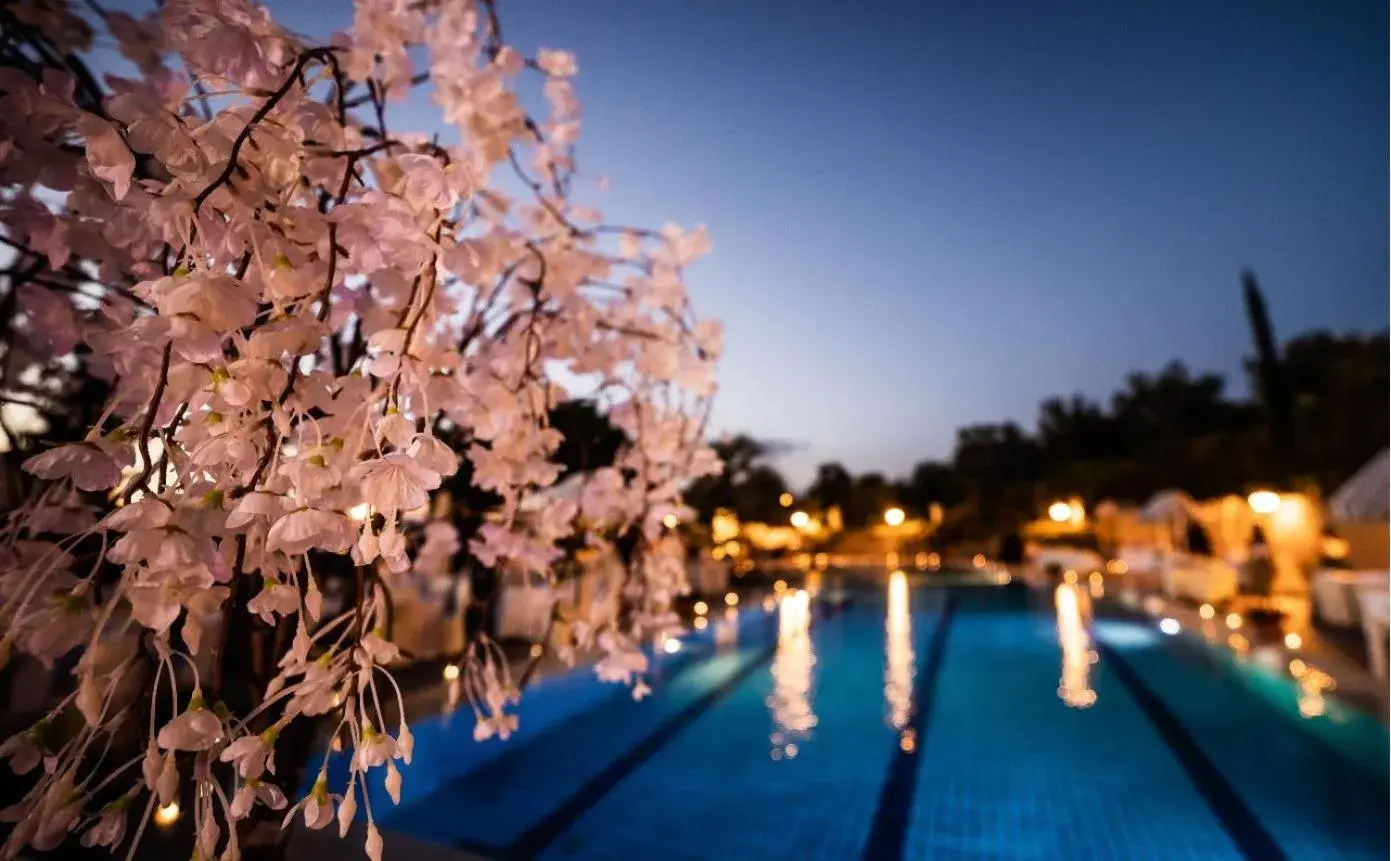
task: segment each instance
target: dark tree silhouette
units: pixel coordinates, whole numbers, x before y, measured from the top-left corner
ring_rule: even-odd
[[[1264,300],[1254,273],[1246,269],[1242,274],[1244,302],[1257,353],[1256,364],[1259,389],[1277,455],[1294,465],[1299,465],[1298,443],[1289,392],[1284,383],[1280,357]]]
[[[818,465],[816,477],[806,494],[821,507],[827,509],[838,506],[843,510],[850,505],[854,484],[854,478],[842,464],[832,462]]]
[[[694,483],[685,495],[686,502],[697,510],[703,520],[708,521],[719,508],[731,509],[743,520],[777,522],[785,517],[778,498],[787,490],[785,479],[765,460],[780,451],[780,446],[745,435],[737,435],[714,443],[713,447],[724,462],[724,470],[717,475],[705,477]]]

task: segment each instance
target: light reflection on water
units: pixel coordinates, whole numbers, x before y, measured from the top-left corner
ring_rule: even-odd
[[[915,654],[913,650],[911,615],[909,609],[909,592],[906,576],[902,570],[896,570],[890,574],[886,618],[886,661],[884,695],[889,725],[901,731],[911,718]]]
[[[771,757],[775,760],[794,758],[798,752],[798,743],[809,739],[817,721],[811,702],[816,658],[809,630],[810,620],[809,594],[803,590],[784,593],[779,600],[778,641],[771,669],[774,685],[767,701],[773,723]]]
[[[1059,642],[1062,655],[1062,667],[1058,695],[1068,707],[1088,708],[1096,702],[1097,695],[1090,685],[1091,668],[1097,659],[1084,617],[1084,597],[1075,584],[1062,583],[1055,590],[1055,604]]]
[[[721,618],[716,619],[714,625],[714,641],[718,648],[729,649],[737,645],[739,638],[739,614],[736,606],[727,606],[724,611]]]

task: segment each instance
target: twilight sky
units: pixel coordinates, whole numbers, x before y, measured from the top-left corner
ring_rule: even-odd
[[[577,52],[586,116],[580,164],[613,180],[613,189],[592,199],[612,222],[659,225],[667,220],[710,225],[716,252],[689,273],[697,307],[728,325],[716,427],[799,444],[781,463],[798,483],[823,459],[901,475],[918,459],[949,456],[958,426],[1009,418],[1032,429],[1039,400],[1052,394],[1108,395],[1131,369],[1155,370],[1175,356],[1197,369],[1225,372],[1241,392],[1240,360],[1250,347],[1237,276],[1244,265],[1257,270],[1280,338],[1311,328],[1378,330],[1388,323],[1387,9],[1375,0],[1166,0],[1162,2],[798,2],[794,0],[501,0],[505,34],[522,48],[563,47]],[[312,34],[343,25],[306,0],[281,0],[272,6],[286,24]],[[423,111],[395,127],[430,125]]]

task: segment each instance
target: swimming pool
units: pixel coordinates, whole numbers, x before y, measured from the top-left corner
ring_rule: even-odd
[[[486,857],[562,859],[904,859],[959,858],[1350,859],[1387,857],[1387,736],[1383,726],[1359,713],[1331,710],[1324,717],[1304,720],[1275,677],[1242,677],[1252,670],[1222,658],[1198,641],[1161,635],[1147,621],[1090,617],[1085,595],[1070,587],[1042,595],[1017,586],[933,586],[896,575],[880,588],[856,589],[848,606],[834,612],[791,599],[778,611],[747,610],[688,637],[679,653],[659,655],[651,698],[634,704],[622,688],[600,685],[585,670],[541,681],[522,699],[520,731],[506,742],[473,743],[470,716],[425,720],[415,726],[416,750],[400,807],[374,803],[381,827]]]

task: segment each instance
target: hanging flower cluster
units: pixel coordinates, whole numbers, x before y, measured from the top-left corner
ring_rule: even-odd
[[[550,577],[569,545],[616,551],[626,565],[619,612],[566,624],[561,654],[596,648],[600,676],[642,686],[647,638],[670,621],[669,600],[684,588],[684,561],[662,522],[685,514],[680,489],[719,464],[703,441],[722,330],[692,313],[682,271],[710,248],[704,230],[615,228],[572,198],[580,117],[574,56],[552,49],[529,56],[507,44],[491,0],[357,0],[351,29],[317,45],[289,31],[252,0],[167,0],[143,17],[67,0],[21,0],[0,7],[0,221],[8,262],[0,279],[0,398],[19,403],[61,400],[79,372],[108,385],[84,438],[32,451],[22,465],[37,480],[31,498],[0,521],[0,664],[17,650],[48,664],[78,648],[73,690],[46,718],[0,745],[14,772],[40,774],[24,800],[0,813],[14,826],[0,857],[56,846],[72,831],[88,846],[137,842],[155,806],[191,799],[197,857],[236,859],[245,821],[282,809],[314,828],[352,823],[370,773],[396,798],[413,743],[403,716],[389,728],[382,700],[401,696],[387,668],[399,655],[389,638],[391,600],[380,578],[415,564],[404,521],[460,476],[494,502],[471,530],[433,529],[433,549],[463,547],[484,567]],[[614,464],[587,475],[579,499],[545,493],[561,473],[547,412],[568,393],[563,381],[587,385],[626,440]],[[352,782],[331,794],[324,771],[298,801],[276,779],[278,741],[308,721],[325,720],[352,755]],[[510,731],[516,691],[495,644],[471,630],[461,672],[483,736]],[[273,632],[270,679],[250,692],[233,687],[242,626]],[[389,106],[428,93],[440,110],[440,135],[391,128]],[[340,560],[355,577],[352,600],[330,611],[322,587],[324,560]],[[534,118],[521,106],[524,87],[538,87],[547,112]],[[379,859],[382,844],[369,805],[367,854]]]

